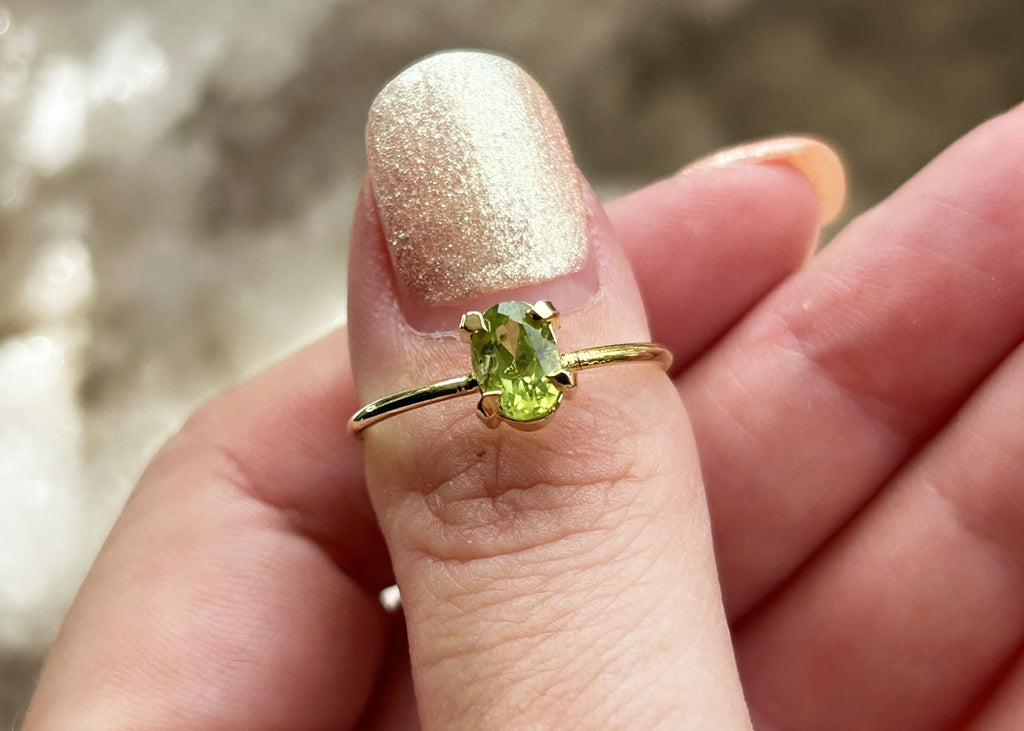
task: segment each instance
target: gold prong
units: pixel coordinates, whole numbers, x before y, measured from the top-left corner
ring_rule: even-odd
[[[498,412],[498,408],[501,391],[483,392],[477,406],[477,414],[485,423],[489,428],[497,428],[500,423],[500,418]]]
[[[560,370],[549,374],[546,377],[562,389],[571,389],[576,387],[576,376],[575,372],[565,369]]]
[[[470,311],[462,315],[459,326],[460,336],[463,342],[470,343],[473,333],[487,330],[486,323],[481,312],[477,311]]]
[[[542,300],[535,303],[530,309],[529,314],[536,319],[547,321],[552,327],[552,329],[558,329],[559,325],[559,314],[557,310],[551,302],[546,300]]]
[[[552,317],[557,316],[558,312],[554,305],[549,300],[542,300],[537,302],[533,305],[532,310],[539,316],[544,319],[548,319]]]

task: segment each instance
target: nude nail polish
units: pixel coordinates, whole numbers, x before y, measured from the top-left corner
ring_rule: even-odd
[[[589,257],[587,213],[581,181],[560,121],[545,94],[523,70],[504,58],[478,52],[455,51],[429,57],[403,71],[381,91],[370,110],[366,136],[370,177],[392,265],[409,299],[432,307],[452,304],[482,295],[540,283],[581,270]]]
[[[820,204],[822,225],[833,221],[841,211],[846,198],[846,178],[842,162],[836,152],[827,144],[814,138],[797,136],[788,136],[755,141],[722,150],[688,165],[682,172],[687,173],[739,164],[752,164],[776,162],[788,163],[801,172],[814,186]]]

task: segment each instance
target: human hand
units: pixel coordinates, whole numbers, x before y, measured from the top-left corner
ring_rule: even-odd
[[[1010,728],[1024,713],[1024,669],[1015,658],[1024,635],[1022,486],[1014,468],[1024,454],[1024,362],[1017,346],[1024,336],[1024,116],[1018,109],[977,129],[803,266],[816,240],[821,211],[835,209],[838,172],[819,147],[790,147],[823,156],[805,165],[820,193],[792,166],[731,164],[721,158],[610,205],[610,228],[590,200],[590,263],[531,292],[563,304],[562,350],[648,338],[630,263],[654,337],[677,356],[670,380],[650,365],[625,365],[581,375],[579,387],[541,431],[486,430],[463,399],[396,417],[366,431],[366,453],[344,430],[357,401],[341,331],[207,405],[169,442],[145,473],[70,611],[30,709],[25,728],[208,728],[581,727],[741,728],[748,723],[739,680],[758,728],[937,728],[968,721],[985,728]],[[467,371],[467,346],[408,328],[452,327],[453,307],[424,305],[395,280],[372,191],[364,186],[351,240],[351,363],[363,400]],[[375,593],[395,576],[402,587],[409,653],[399,619],[383,614]],[[456,284],[431,282],[419,295],[441,296]],[[511,298],[491,290],[484,301]]]

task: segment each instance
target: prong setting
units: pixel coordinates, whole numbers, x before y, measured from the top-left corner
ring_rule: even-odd
[[[477,406],[477,414],[489,428],[497,428],[502,420],[498,412],[499,402],[501,395],[501,391],[490,391],[482,393]]]
[[[473,334],[477,332],[487,331],[487,324],[481,312],[477,311],[470,311],[462,315],[459,327],[460,337],[463,342],[470,343]]]
[[[528,430],[541,426],[558,407],[564,390],[574,385],[573,375],[564,371],[551,320],[559,315],[550,301],[542,300],[532,305],[521,301],[502,302],[484,312],[467,312],[459,323],[462,338],[469,341],[474,375],[481,393],[476,413],[488,426],[493,427],[504,421],[517,429]]]
[[[561,389],[571,389],[576,387],[576,376],[575,372],[563,368],[561,370],[548,374],[547,378],[557,385]]]
[[[530,316],[539,321],[543,320],[549,323],[554,331],[559,328],[559,313],[553,304],[547,300],[540,300],[531,306],[529,313]]]

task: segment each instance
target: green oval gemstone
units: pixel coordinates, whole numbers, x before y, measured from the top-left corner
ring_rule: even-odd
[[[546,417],[558,407],[561,391],[548,377],[561,369],[561,358],[550,322],[531,315],[531,304],[513,301],[500,303],[483,313],[484,330],[474,332],[471,338],[471,347],[473,370],[482,392],[500,391],[498,414],[507,419],[523,422],[533,421]]]

